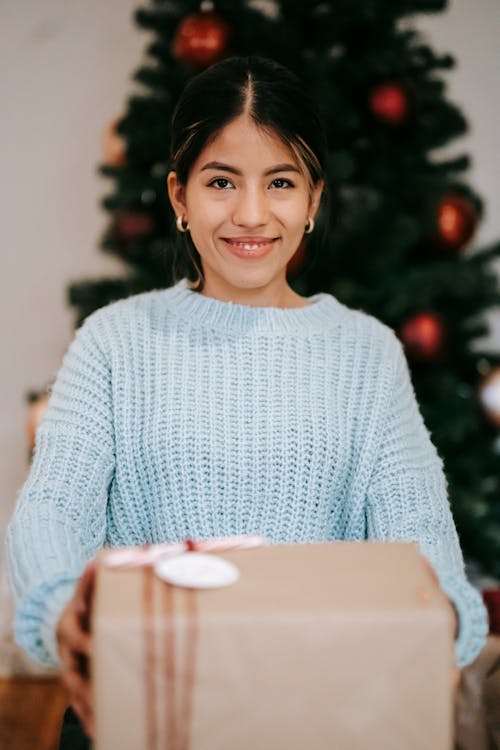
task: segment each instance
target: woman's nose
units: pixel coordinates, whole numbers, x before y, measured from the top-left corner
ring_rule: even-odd
[[[235,225],[252,227],[264,225],[267,220],[267,204],[266,197],[261,190],[251,188],[240,191],[234,208],[233,217],[233,221]]]

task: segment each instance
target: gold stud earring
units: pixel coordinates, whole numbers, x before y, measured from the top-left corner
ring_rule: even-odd
[[[314,229],[315,223],[313,218],[309,217],[307,223],[305,227],[305,233],[308,234],[312,233],[313,229]]]
[[[182,214],[176,217],[176,224],[178,231],[184,233],[188,231],[189,229],[189,224],[188,222],[184,223]]]

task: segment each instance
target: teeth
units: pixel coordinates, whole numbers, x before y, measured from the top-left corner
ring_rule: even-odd
[[[232,244],[238,247],[242,248],[246,250],[255,250],[259,249],[263,245],[268,243],[251,244],[247,243],[232,242]]]

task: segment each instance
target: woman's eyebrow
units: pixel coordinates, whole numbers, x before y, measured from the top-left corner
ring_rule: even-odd
[[[215,161],[212,161],[205,164],[200,171],[211,170],[224,171],[241,177],[242,173],[239,169],[223,163]],[[265,177],[266,176],[284,171],[300,173],[300,170],[295,165],[288,163],[284,163],[272,167],[264,172]]]

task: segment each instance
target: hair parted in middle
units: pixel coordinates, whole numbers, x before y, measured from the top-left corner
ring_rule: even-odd
[[[297,75],[273,60],[256,56],[227,58],[213,65],[190,80],[181,94],[174,111],[171,124],[170,161],[169,168],[175,171],[180,184],[186,186],[193,165],[204,148],[214,140],[223,128],[242,114],[246,114],[259,127],[279,137],[292,153],[307,179],[311,190],[325,176],[326,136],[317,108]],[[180,252],[174,263],[174,281],[184,277],[195,284],[194,291],[203,291],[204,278],[200,257],[188,232],[179,236]]]

